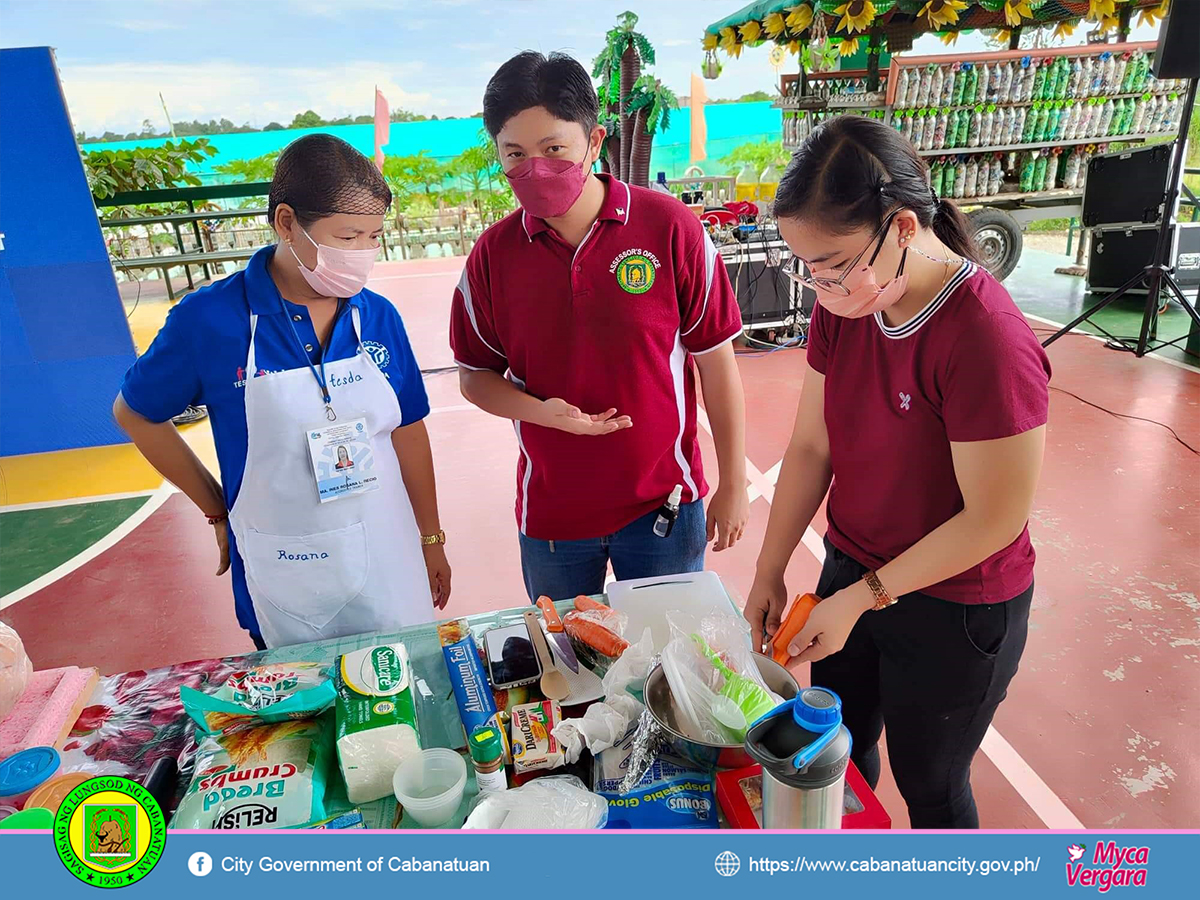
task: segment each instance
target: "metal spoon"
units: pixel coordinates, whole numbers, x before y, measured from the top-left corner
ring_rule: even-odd
[[[547,699],[558,701],[565,699],[570,693],[570,687],[564,675],[554,666],[547,643],[536,614],[532,609],[528,609],[523,614],[530,637],[542,667],[542,675],[540,681],[540,687],[543,694]]]

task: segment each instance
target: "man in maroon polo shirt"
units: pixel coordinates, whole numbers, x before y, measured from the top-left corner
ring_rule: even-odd
[[[702,570],[707,539],[718,552],[739,540],[749,515],[745,486],[744,399],[731,341],[741,332],[741,317],[723,263],[697,218],[676,199],[591,173],[604,140],[594,87],[583,66],[566,55],[529,52],[514,56],[495,73],[484,92],[484,120],[521,208],[485,231],[469,256],[453,300],[450,335],[464,396],[485,411],[514,420],[519,446],[516,507],[525,582],[531,600],[543,594],[559,599],[602,591],[609,562],[618,580]],[[701,499],[707,492],[697,438],[698,417],[693,359],[699,375],[721,475],[706,516]],[[678,517],[666,538],[655,534],[655,518],[677,485],[682,496]]]

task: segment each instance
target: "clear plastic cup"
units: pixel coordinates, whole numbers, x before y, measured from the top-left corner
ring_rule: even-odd
[[[454,817],[463,797],[467,776],[466,762],[458,752],[442,748],[425,749],[401,763],[393,777],[393,788],[396,799],[418,824],[431,828],[443,826]]]

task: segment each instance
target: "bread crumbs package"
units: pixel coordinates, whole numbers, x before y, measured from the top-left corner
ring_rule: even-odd
[[[320,718],[270,724],[204,737],[198,747],[193,778],[172,820],[172,828],[222,830],[302,827],[325,818],[324,796],[331,755],[326,724]]]

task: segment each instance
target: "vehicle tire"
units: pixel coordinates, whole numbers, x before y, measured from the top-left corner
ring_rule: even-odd
[[[981,262],[997,280],[1002,281],[1015,269],[1023,248],[1023,235],[1020,225],[1007,213],[1002,210],[984,207],[973,211],[967,215],[971,234],[976,244]]]

